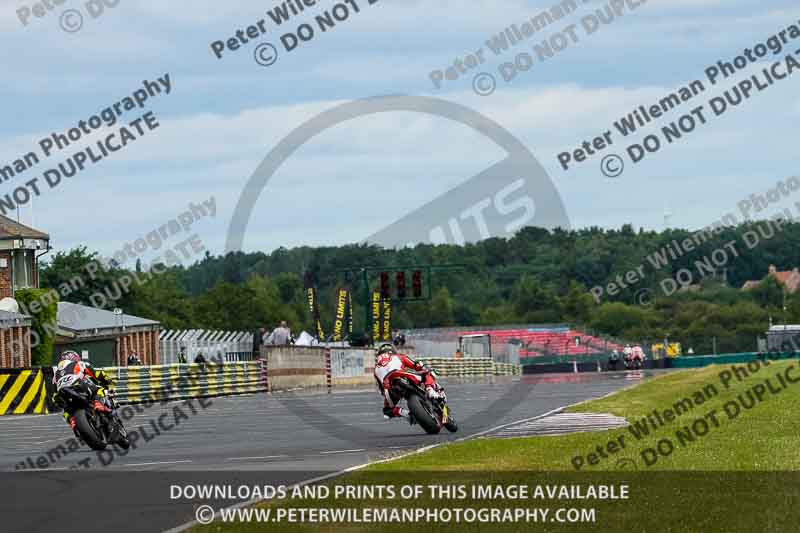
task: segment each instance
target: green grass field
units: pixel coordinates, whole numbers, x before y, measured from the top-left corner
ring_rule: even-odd
[[[410,468],[469,471],[562,470],[575,471],[571,461],[576,454],[587,454],[595,448],[623,436],[628,446],[595,466],[584,466],[581,471],[619,470],[616,464],[621,459],[631,459],[639,469],[678,470],[773,471],[800,470],[800,418],[797,411],[800,406],[800,383],[790,384],[778,393],[766,391],[761,402],[730,421],[723,408],[724,404],[770,377],[776,390],[781,386],[774,374],[781,374],[791,367],[790,377],[800,380],[800,369],[795,361],[782,361],[763,366],[740,382],[735,377],[726,390],[718,375],[730,368],[716,366],[667,374],[606,398],[577,405],[568,410],[575,412],[608,413],[624,417],[631,423],[656,410],[670,409],[677,400],[692,396],[710,383],[718,389],[718,394],[639,441],[626,429],[559,436],[510,439],[478,439],[436,449],[420,456],[375,466],[372,471],[406,470]],[[646,467],[639,454],[645,448],[655,447],[659,439],[669,437],[675,442],[675,431],[716,410],[719,427],[715,427],[713,419],[707,419],[708,433],[683,447],[677,441],[673,453],[667,457],[660,456],[654,465]]]
[[[747,376],[735,377],[728,365],[670,373],[608,397],[576,406],[570,411],[616,414],[634,423],[656,410],[665,418],[669,410],[677,415],[639,439],[630,428],[570,435],[508,439],[481,438],[440,447],[396,461],[374,465],[328,484],[448,484],[468,486],[479,484],[629,484],[630,500],[620,501],[551,500],[497,501],[446,499],[427,494],[418,500],[294,501],[277,505],[297,507],[548,507],[595,508],[595,523],[493,524],[424,524],[425,529],[470,531],[579,530],[646,531],[796,531],[800,488],[800,422],[796,413],[800,403],[800,369],[796,361],[782,361],[751,368]],[[379,527],[375,524],[323,525],[282,525],[280,530],[371,532]],[[225,524],[223,531],[263,529],[273,524]],[[657,449],[660,443],[665,456],[650,452],[650,465],[642,458],[642,449]],[[399,531],[415,527],[406,523],[381,526],[382,530]],[[621,436],[626,445],[610,451],[609,442],[619,443]],[[575,470],[576,455],[584,460],[579,472]],[[739,405],[740,412],[734,417],[733,404]],[[674,448],[668,455],[667,440]],[[599,456],[598,446],[607,457]],[[596,454],[589,465],[590,453]]]

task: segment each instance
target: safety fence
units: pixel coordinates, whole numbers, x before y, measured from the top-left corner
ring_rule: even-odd
[[[691,368],[702,367],[714,364],[740,364],[760,360],[773,360],[792,359],[800,357],[800,352],[792,351],[788,352],[750,352],[731,354],[688,356],[668,359],[670,368]]]
[[[32,369],[0,369],[0,415],[19,414],[43,414],[48,412],[47,401],[47,391],[45,374],[41,369],[36,368]]]
[[[462,349],[462,357],[465,359],[478,358],[476,359],[489,358],[499,363],[519,363],[520,357],[520,348],[519,344],[503,343],[495,343],[490,346],[488,342],[466,342],[461,346],[458,341],[429,340],[418,338],[408,340],[408,353],[416,355],[425,354],[431,357],[444,358],[454,358],[457,350]]]
[[[253,360],[253,333],[237,331],[223,331],[195,329],[193,330],[163,330],[160,334],[160,354],[162,364],[176,364],[180,362],[180,354],[184,354],[187,363],[192,363],[198,355],[202,354],[205,360],[218,360],[231,362]]]
[[[755,361],[791,359],[800,358],[800,352],[745,352],[745,353],[672,357],[657,359],[645,359],[642,368],[647,369],[692,368],[700,368],[712,365],[723,365],[744,364]],[[608,358],[597,358],[590,360],[576,358],[570,361],[527,364],[522,365],[523,374],[566,373],[598,372],[607,371],[626,370],[623,361],[618,361],[616,365],[611,364]]]

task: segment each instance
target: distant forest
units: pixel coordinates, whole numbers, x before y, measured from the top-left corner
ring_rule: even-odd
[[[110,301],[108,307],[120,307],[127,313],[160,321],[165,328],[203,328],[249,331],[261,326],[272,328],[281,320],[287,320],[293,331],[313,331],[303,288],[303,272],[312,272],[317,282],[323,324],[328,332],[333,321],[335,289],[347,281],[339,270],[356,266],[385,267],[425,264],[456,264],[464,266],[462,271],[436,273],[431,282],[434,294],[430,301],[395,305],[394,327],[407,328],[570,322],[598,334],[639,342],[670,338],[699,353],[710,353],[715,339],[718,353],[754,350],[770,323],[800,323],[800,294],[785,294],[781,285],[771,276],[753,290],[739,290],[746,280],[763,280],[771,264],[784,271],[800,265],[800,225],[759,222],[723,228],[712,234],[695,234],[687,230],[635,231],[629,224],[615,231],[597,228],[569,231],[523,228],[511,239],[494,238],[468,245],[424,245],[396,250],[364,245],[278,249],[270,253],[234,253],[223,256],[207,256],[189,267],[174,267]],[[75,276],[97,255],[84,247],[57,253],[41,269],[41,286],[55,288]],[[127,271],[112,268],[63,299],[90,304],[90,294],[105,289]],[[353,282],[355,332],[364,330],[364,289],[356,278]]]

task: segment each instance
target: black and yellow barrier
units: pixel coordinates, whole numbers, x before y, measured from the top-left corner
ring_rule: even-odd
[[[261,362],[244,362],[169,365],[157,366],[138,366],[105,368],[104,370],[114,381],[112,386],[120,403],[141,403],[163,400],[178,400],[201,397],[221,396],[263,392],[267,392],[267,384]]]
[[[418,357],[421,362],[437,371],[440,375],[450,377],[463,377],[505,375],[516,375],[520,374],[519,365],[506,363],[496,363],[490,358],[464,358],[460,359],[435,357]]]
[[[47,405],[47,390],[44,374],[41,369],[36,368],[32,369],[0,369],[0,415],[23,414],[44,414],[48,412]]]

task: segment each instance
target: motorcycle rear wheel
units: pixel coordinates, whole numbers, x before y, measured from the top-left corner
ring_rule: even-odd
[[[89,420],[86,411],[83,409],[79,409],[73,415],[75,420],[76,426],[82,438],[87,445],[94,450],[104,450],[107,446],[106,442],[93,426]]]
[[[412,395],[408,397],[407,402],[412,415],[418,424],[429,434],[439,434],[441,427],[433,415],[426,409],[422,399],[416,395]]]

